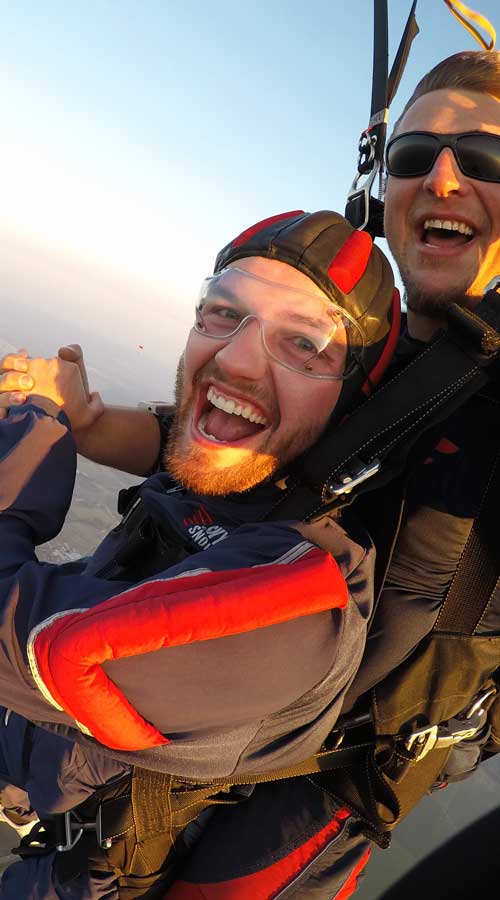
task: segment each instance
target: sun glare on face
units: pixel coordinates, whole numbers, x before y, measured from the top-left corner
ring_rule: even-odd
[[[232,289],[242,291],[254,317],[230,340],[208,337],[192,329],[178,374],[176,419],[168,449],[167,464],[173,475],[184,484],[202,493],[223,494],[248,489],[268,478],[311,445],[323,431],[341,391],[342,381],[308,377],[304,373],[288,368],[269,355],[262,341],[260,325],[255,316],[267,316],[283,302],[286,310],[298,307],[298,292],[305,291],[327,305],[329,301],[309,278],[286,264],[261,258],[251,258],[237,262],[248,272],[275,284],[275,291],[268,283],[265,292],[254,286],[250,298],[244,274],[236,277]],[[339,364],[341,372],[345,362],[345,339]]]

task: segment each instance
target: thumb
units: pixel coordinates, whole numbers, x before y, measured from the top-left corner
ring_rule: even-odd
[[[58,356],[62,359],[69,362],[78,363],[78,360],[83,358],[83,352],[80,345],[76,344],[69,344],[63,346],[59,348],[58,352]]]
[[[90,395],[89,384],[81,346],[78,344],[68,344],[58,349],[58,357],[65,361],[75,363],[79,369],[85,391],[88,398]]]
[[[98,392],[92,392],[89,397],[89,410],[93,415],[97,419],[104,411],[104,405],[101,397]]]

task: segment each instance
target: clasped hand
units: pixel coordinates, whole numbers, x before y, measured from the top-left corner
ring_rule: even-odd
[[[0,361],[0,418],[4,418],[7,414],[8,409],[23,403],[30,399],[53,416],[63,409],[67,415],[74,431],[82,430],[91,426],[102,413],[104,408],[100,395],[96,392],[90,392],[81,348],[77,345],[70,345],[59,349],[58,356],[51,359],[30,358],[25,349],[5,356]]]

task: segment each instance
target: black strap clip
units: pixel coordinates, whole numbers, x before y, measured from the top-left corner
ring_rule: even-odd
[[[358,230],[368,230],[371,235],[383,237],[383,204],[371,195],[373,184],[380,170],[380,161],[373,159],[374,145],[370,144],[370,151],[372,155],[360,160],[360,169],[355,176],[348,195],[345,211],[345,215],[352,226]],[[377,227],[367,227],[369,223]],[[364,182],[360,182],[364,176]]]
[[[112,845],[112,839],[103,835],[102,810],[102,805],[99,804],[96,815],[95,820],[89,822],[82,820],[74,810],[70,810],[64,813],[55,816],[56,850],[59,852],[67,852],[72,850],[81,838],[85,831],[95,831],[97,842],[101,849],[110,849]]]

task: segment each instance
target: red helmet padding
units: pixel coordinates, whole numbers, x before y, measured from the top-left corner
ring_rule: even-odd
[[[237,247],[241,246],[251,239],[255,235],[268,226],[276,223],[285,219],[294,217],[305,214],[303,210],[295,210],[289,212],[275,215],[262,220],[248,228],[232,241],[232,246]]]
[[[370,257],[373,244],[371,236],[367,232],[355,231],[346,241],[334,257],[327,271],[330,278],[344,294],[349,294],[365,273]]]

